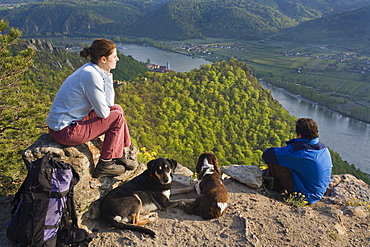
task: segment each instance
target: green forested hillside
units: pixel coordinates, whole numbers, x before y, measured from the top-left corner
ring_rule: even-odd
[[[137,7],[127,4],[118,2],[98,1],[88,1],[68,0],[66,1],[39,2],[28,4],[12,10],[0,12],[4,17],[9,22],[14,26],[20,28],[24,34],[41,35],[80,35],[85,36],[91,34],[103,33],[106,34],[119,34],[125,29],[131,25],[143,14],[143,10],[138,10]]]
[[[288,16],[295,19],[301,20],[314,19],[311,17],[323,16],[338,12],[344,12],[350,10],[356,9],[370,4],[370,0],[275,0],[274,2],[277,4],[279,9]]]
[[[146,16],[134,25],[130,32],[136,35],[140,35],[157,38],[175,38],[179,39],[192,38],[198,38],[203,36],[210,37],[227,37],[248,38],[252,39],[261,38],[263,35],[275,33],[282,28],[290,27],[296,25],[296,21],[287,17],[277,9],[271,6],[255,1],[241,0],[242,1],[198,0],[173,0]]]
[[[146,10],[150,10],[156,6],[159,6],[171,0],[115,0],[114,2],[124,3],[139,7],[142,9]],[[47,2],[47,0],[0,0],[0,4],[11,4],[9,3],[25,4],[35,2]],[[57,1],[62,1],[60,0],[54,0]],[[80,0],[83,1],[85,0]]]
[[[56,36],[70,35],[89,36],[96,34],[115,35],[132,35],[160,39],[180,39],[210,37],[253,39],[260,39],[268,35],[277,33],[286,28],[295,26],[304,21],[316,19],[329,14],[370,5],[370,0],[332,0],[328,1],[318,0],[238,0],[159,0],[153,1],[137,0],[107,1],[59,0],[55,1],[34,2],[9,10],[0,11],[0,15],[27,34],[31,35]]]
[[[171,0],[171,1],[147,15],[138,21],[129,32],[133,34],[138,35],[157,38],[178,39],[210,37],[254,39],[259,39],[267,35],[276,33],[289,27],[293,27],[305,21],[319,18],[326,15],[340,11],[345,11],[366,5],[370,5],[370,0],[350,1],[343,0],[341,1],[333,0],[329,1],[315,0],[311,1],[305,0],[299,0],[295,1],[287,0],[254,0],[256,1],[244,0],[237,1],[231,0]]]
[[[313,43],[322,42],[328,42],[337,43],[340,41],[343,45],[349,41],[361,42],[365,43],[370,41],[370,5],[355,10],[334,14],[317,19],[304,22],[299,25],[288,30],[278,35],[276,38],[280,40],[287,40],[295,42]]]
[[[263,89],[246,65],[234,59],[229,61],[205,66],[201,69],[183,73],[174,72],[163,74],[150,72],[126,85],[117,88],[117,101],[123,105],[133,137],[140,147],[145,147],[160,154],[172,157],[188,167],[193,167],[197,157],[203,152],[210,151],[217,153],[221,164],[261,165],[261,151],[270,146],[281,145],[292,136],[294,118],[275,101],[267,90]]]
[[[119,61],[115,70],[114,71],[114,80],[122,81],[131,80],[135,79],[139,74],[143,74],[145,72],[149,71],[149,69],[147,69],[146,65],[142,63],[137,61],[131,56],[125,56],[119,52]]]
[[[111,34],[115,35],[122,34],[134,23],[145,14],[168,1],[169,0],[128,0],[106,1],[65,0],[57,0],[55,1],[30,1],[29,4],[22,5],[14,9],[0,11],[0,15],[14,26],[20,28],[24,34],[48,36],[53,35],[59,36],[68,35],[76,35],[87,36],[95,34]]]

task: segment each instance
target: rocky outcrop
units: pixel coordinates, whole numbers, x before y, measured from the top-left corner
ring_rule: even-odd
[[[72,70],[75,70],[74,66],[72,64],[68,58],[66,58],[63,62],[67,67],[68,68]]]
[[[63,68],[60,62],[58,61],[56,61],[51,64],[51,65],[56,68],[58,69],[62,69]]]
[[[71,164],[80,176],[80,180],[75,189],[75,200],[77,209],[80,216],[84,213],[86,217],[93,219],[97,217],[97,211],[92,209],[96,202],[110,190],[123,182],[135,177],[146,169],[146,165],[138,163],[138,151],[134,144],[128,147],[123,150],[124,157],[138,164],[138,168],[133,171],[126,171],[123,175],[112,178],[108,177],[100,179],[96,179],[91,176],[94,166],[98,161],[103,140],[103,136],[81,145],[73,146],[64,146],[54,141],[49,134],[43,134],[37,141],[23,152],[23,158],[28,165],[33,161],[44,156],[46,153],[51,152],[54,158],[58,159]],[[344,174],[342,175],[333,175],[325,196],[329,198],[336,204],[344,204],[354,200],[370,202],[370,186],[350,174]],[[262,185],[262,173],[259,167],[255,166],[235,165],[221,167],[222,172],[228,176],[254,189],[259,189]],[[178,173],[183,176],[176,175],[174,179],[183,184],[188,185],[193,182],[191,178],[192,172],[188,169],[179,165]]]
[[[134,144],[128,147],[123,150],[123,155],[126,159],[131,160],[139,166],[133,171],[127,171],[122,175],[115,177],[105,177],[98,179],[92,177],[92,172],[100,156],[100,152],[104,138],[102,136],[84,144],[73,146],[68,146],[62,145],[53,140],[49,134],[42,134],[39,139],[24,151],[22,155],[27,167],[31,162],[44,156],[45,154],[50,152],[54,158],[65,162],[71,164],[80,177],[80,180],[75,188],[74,195],[77,213],[81,224],[83,220],[89,221],[97,219],[99,213],[98,209],[99,199],[103,197],[107,192],[124,182],[140,174],[146,169],[146,165],[138,162],[138,150]],[[178,164],[174,181],[188,186],[193,182],[191,178],[193,174],[190,170]]]
[[[352,201],[370,202],[370,186],[363,181],[350,174],[344,174],[340,175],[334,175],[331,177],[331,181],[325,194],[325,195],[329,197],[337,204],[347,204]]]
[[[44,42],[39,39],[31,39],[26,41],[26,46],[27,48],[31,48],[37,51],[46,50],[47,50],[51,53],[57,52],[61,50],[60,49],[56,47],[54,47],[52,43],[49,41],[44,41]]]
[[[46,48],[50,51],[54,51],[54,49],[55,49],[53,45],[50,41],[46,41],[45,44]]]
[[[80,180],[75,188],[75,200],[76,206],[79,216],[89,211],[91,206],[111,189],[119,184],[123,181],[130,179],[145,170],[145,166],[143,164],[139,165],[137,169],[133,171],[127,171],[122,175],[114,178],[108,177],[97,179],[91,177],[94,166],[98,161],[103,140],[103,136],[81,145],[73,146],[64,146],[54,141],[49,134],[42,134],[38,140],[23,152],[23,158],[27,166],[33,161],[42,157],[47,153],[50,152],[54,158],[61,160],[72,165],[76,171],[80,176]],[[138,156],[138,151],[134,144],[124,149],[124,154],[126,158],[131,159],[138,163],[137,154]],[[89,214],[90,217],[96,218],[97,216],[94,212]]]

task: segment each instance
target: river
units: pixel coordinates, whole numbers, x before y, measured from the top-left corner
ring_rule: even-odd
[[[145,46],[133,44],[125,44],[117,43],[118,48],[124,55],[128,55],[132,56],[136,60],[142,62],[147,62],[149,58],[151,63],[166,66],[168,62],[170,69],[179,72],[187,72],[193,69],[198,68],[202,65],[211,63],[202,58],[197,58],[177,53],[167,51],[157,48],[149,46]]]
[[[292,95],[276,87],[267,84],[263,84],[264,87],[270,89],[275,99],[279,101],[286,110],[292,115],[296,117],[307,117],[312,118],[317,122],[319,129],[320,140],[333,150],[339,153],[343,159],[354,165],[365,173],[370,174],[370,154],[369,150],[370,136],[370,125],[366,123],[352,119],[309,102],[296,95]],[[170,63],[171,69],[180,72],[186,72],[199,67],[200,65],[210,63],[202,58],[193,58],[188,56],[159,49],[154,47],[131,44],[117,44],[120,50],[126,55],[130,55],[138,61],[145,62],[149,59],[153,63],[163,65]]]

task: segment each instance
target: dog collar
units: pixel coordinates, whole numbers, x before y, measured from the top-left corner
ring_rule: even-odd
[[[152,174],[148,175],[154,180],[158,182],[160,182],[160,181],[157,176],[155,176]]]

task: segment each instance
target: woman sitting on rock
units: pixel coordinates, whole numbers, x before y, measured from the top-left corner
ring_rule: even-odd
[[[123,149],[131,144],[129,131],[122,107],[114,103],[114,99],[115,95],[113,85],[113,78],[110,70],[116,68],[116,64],[119,60],[117,53],[116,45],[110,40],[104,39],[96,39],[90,47],[85,47],[79,54],[85,58],[90,57],[91,61],[87,63],[78,69],[64,81],[57,93],[54,100],[49,114],[46,120],[49,128],[49,132],[52,138],[59,143],[65,145],[77,145],[85,143],[104,134],[105,136],[100,158],[93,173],[93,177],[98,178],[106,176],[116,176],[124,173],[126,169],[131,170],[135,168],[134,164],[129,166],[123,156]]]

